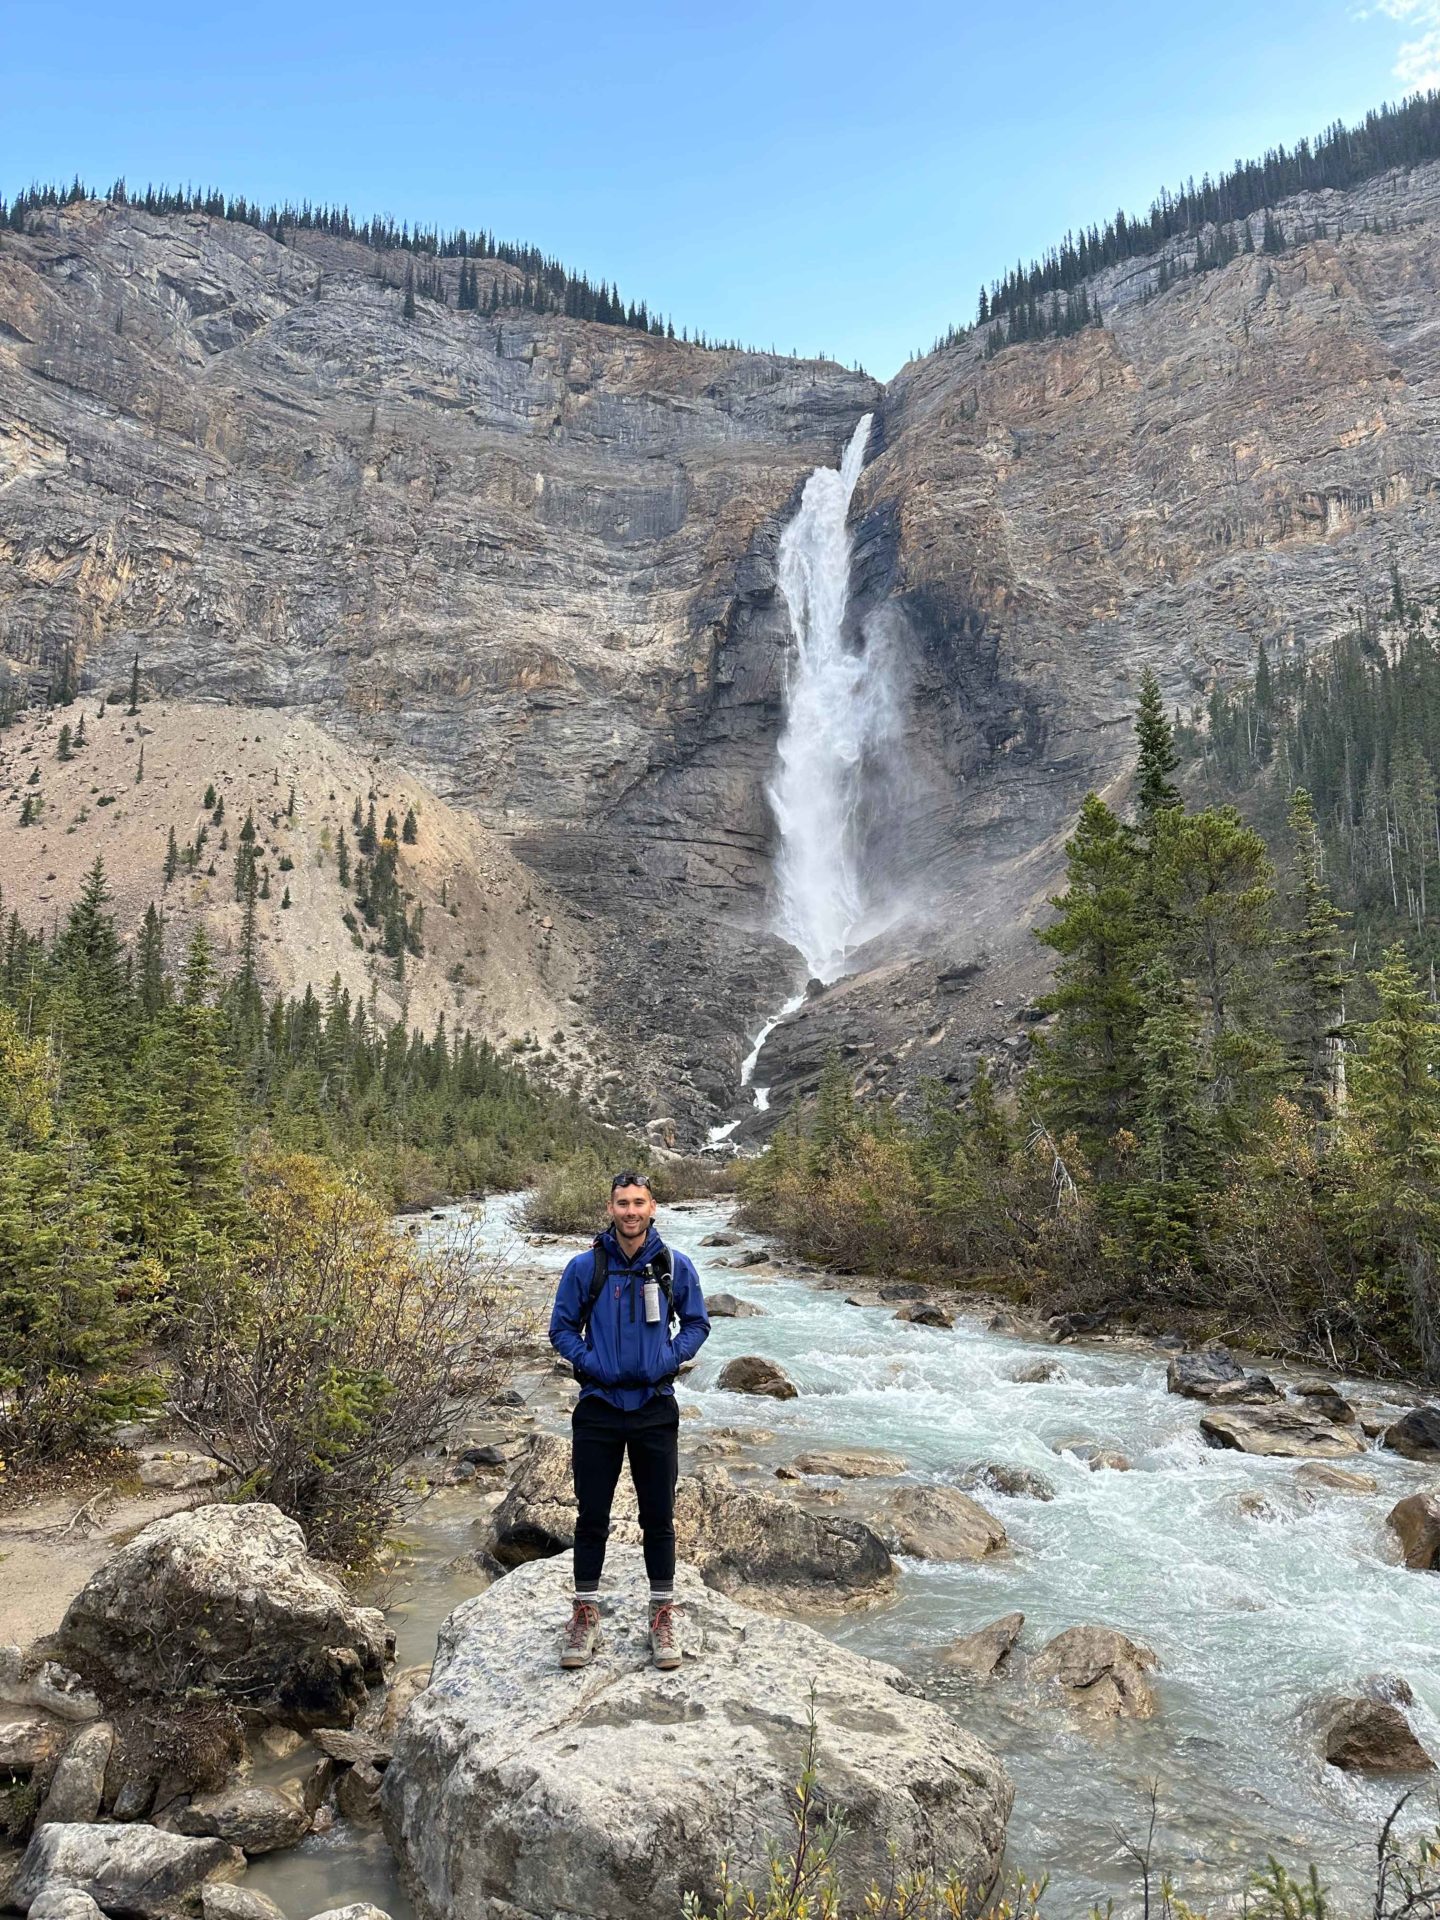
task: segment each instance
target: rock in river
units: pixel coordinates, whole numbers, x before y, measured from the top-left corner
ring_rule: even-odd
[[[1383,1446],[1409,1458],[1425,1462],[1440,1462],[1440,1407],[1428,1405],[1414,1408],[1384,1431]]]
[[[1167,1390],[1172,1393],[1199,1399],[1209,1399],[1220,1385],[1242,1381],[1245,1371],[1226,1348],[1217,1346],[1199,1351],[1178,1354],[1169,1363],[1167,1371]]]
[[[1271,1456],[1319,1458],[1335,1458],[1364,1452],[1366,1442],[1355,1427],[1340,1426],[1296,1404],[1208,1410],[1199,1422],[1202,1435],[1210,1447]]]
[[[1321,1709],[1324,1757],[1329,1764],[1348,1771],[1388,1774],[1432,1772],[1435,1763],[1417,1739],[1401,1707],[1390,1701],[1364,1697],[1339,1699],[1324,1704]]]
[[[192,1904],[204,1882],[234,1879],[245,1868],[241,1850],[217,1839],[186,1838],[146,1824],[100,1825],[56,1823],[40,1829],[30,1841],[10,1891],[10,1902],[25,1913],[42,1890],[76,1889],[88,1895],[107,1914],[134,1920],[155,1920]]]
[[[892,1668],[871,1662],[795,1623],[776,1621],[715,1596],[686,1565],[676,1570],[683,1671],[662,1676],[645,1662],[646,1585],[639,1553],[621,1550],[606,1565],[611,1602],[595,1664],[577,1674],[559,1670],[556,1644],[570,1605],[570,1569],[554,1561],[528,1564],[456,1610],[442,1628],[431,1687],[418,1697],[400,1727],[382,1795],[386,1831],[427,1912],[456,1920],[489,1920],[492,1900],[516,1920],[549,1920],[556,1913],[634,1920],[674,1920],[687,1890],[713,1899],[722,1859],[743,1883],[764,1881],[767,1841],[787,1842],[814,1681],[818,1779],[827,1804],[854,1828],[839,1856],[849,1892],[889,1873],[889,1846],[906,1862],[950,1861],[973,1884],[999,1861],[1013,1790],[996,1757]]]
[[[1005,1526],[977,1502],[952,1486],[905,1486],[891,1495],[875,1518],[875,1528],[891,1551],[908,1556],[938,1561],[977,1560],[1007,1547]]]
[[[941,1654],[942,1665],[980,1679],[988,1678],[1006,1661],[1023,1627],[1025,1615],[1015,1610],[968,1634],[956,1638]]]
[[[859,1449],[838,1448],[807,1451],[796,1456],[792,1465],[802,1474],[816,1476],[832,1476],[848,1479],[875,1477],[895,1477],[905,1472],[907,1463],[901,1456]]]
[[[763,1317],[765,1310],[754,1303],[727,1292],[721,1291],[706,1295],[706,1308],[711,1319],[726,1318]]]
[[[1113,1628],[1080,1625],[1061,1632],[1047,1643],[1031,1664],[1031,1677],[1038,1682],[1054,1682],[1074,1709],[1092,1719],[1150,1718],[1157,1709],[1157,1697],[1147,1675],[1159,1667],[1154,1651]]]
[[[1416,1493],[1398,1501],[1387,1517],[1388,1525],[1398,1537],[1406,1566],[1418,1570],[1440,1570],[1440,1493]]]
[[[792,1606],[846,1609],[865,1606],[890,1596],[895,1579],[890,1554],[872,1529],[858,1520],[812,1513],[794,1502],[735,1485],[719,1467],[705,1466],[681,1479],[677,1495],[676,1526],[679,1554],[696,1567],[709,1585],[759,1606],[783,1610]],[[536,1436],[526,1461],[493,1520],[493,1551],[506,1566],[562,1553],[573,1544],[575,1509],[568,1443],[549,1436]],[[640,1538],[633,1486],[626,1472],[617,1487],[610,1540],[637,1545]]]
[[[794,1384],[776,1363],[758,1355],[744,1355],[732,1359],[722,1370],[716,1382],[719,1389],[782,1399],[795,1398],[798,1391]]]
[[[335,1580],[309,1559],[301,1529],[271,1504],[196,1507],[153,1522],[102,1566],[72,1602],[57,1634],[58,1652],[106,1691],[158,1695],[203,1686],[300,1727],[348,1724],[367,1700],[367,1682],[381,1679],[389,1643],[383,1617],[377,1609],[355,1606]]]

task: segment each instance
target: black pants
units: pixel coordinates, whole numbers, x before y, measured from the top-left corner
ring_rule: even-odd
[[[578,1510],[574,1550],[574,1571],[577,1588],[594,1587],[603,1569],[612,1503],[623,1460],[628,1451],[631,1476],[636,1490],[646,1570],[653,1585],[667,1586],[673,1581],[675,1562],[674,1498],[678,1475],[678,1406],[672,1394],[657,1395],[635,1412],[623,1412],[593,1393],[580,1399],[572,1413],[572,1461]]]

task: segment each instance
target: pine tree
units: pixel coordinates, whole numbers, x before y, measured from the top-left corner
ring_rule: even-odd
[[[406,321],[412,321],[416,318],[415,281],[413,262],[407,263],[404,287],[403,316]]]
[[[87,745],[85,716],[82,712],[74,737],[73,744],[77,751]]]
[[[209,811],[215,808],[217,801],[217,792],[213,781],[207,784],[202,804],[205,810]]]
[[[1146,929],[1141,903],[1142,865],[1135,834],[1093,793],[1084,800],[1075,834],[1067,844],[1066,890],[1050,900],[1058,918],[1037,937],[1058,955],[1054,989],[1041,1005],[1057,1016],[1053,1029],[1039,1044],[1039,1085],[1046,1114],[1057,1132],[1073,1131],[1100,1170],[1113,1163],[1116,1134],[1133,1124],[1139,1091],[1137,1044],[1142,1008],[1135,975],[1144,953]]]
[[[163,938],[163,922],[152,900],[147,907],[139,942],[138,963],[138,992],[141,1011],[147,1021],[153,1020],[167,1003],[167,983],[164,965]]]
[[[401,832],[402,841],[407,844],[415,844],[418,839],[418,825],[413,806],[407,809]]]
[[[57,758],[63,762],[68,762],[73,758],[71,728],[67,723],[62,725],[59,733],[57,751]]]
[[[169,830],[163,871],[164,877],[164,885],[167,889],[176,876],[179,864],[179,850],[173,823]]]
[[[348,888],[350,879],[350,866],[349,851],[343,824],[339,830],[337,846],[337,878],[342,888]]]
[[[1336,1094],[1342,1042],[1345,978],[1338,935],[1341,919],[1324,881],[1320,843],[1310,794],[1300,787],[1292,796],[1287,816],[1294,850],[1296,890],[1284,959],[1289,985],[1289,1052],[1300,1095],[1309,1110],[1320,1116],[1329,1111]]]
[[[127,712],[132,717],[138,714],[140,701],[140,681],[138,655],[137,650],[133,656],[131,674],[129,704]]]
[[[1171,724],[1166,714],[1158,680],[1148,667],[1141,676],[1135,730],[1138,746],[1136,797],[1142,830],[1152,832],[1159,813],[1180,806],[1180,794],[1170,778],[1178,764]]]

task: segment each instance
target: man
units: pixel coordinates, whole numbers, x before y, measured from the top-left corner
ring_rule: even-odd
[[[561,1666],[578,1669],[591,1661],[598,1637],[600,1580],[615,1488],[626,1453],[636,1493],[650,1593],[650,1643],[654,1665],[668,1671],[681,1665],[672,1615],[675,1555],[674,1500],[678,1471],[678,1410],[672,1385],[679,1367],[696,1353],[711,1330],[698,1278],[691,1260],[666,1248],[654,1228],[655,1201],[648,1177],[628,1169],[613,1177],[609,1205],[610,1226],[588,1250],[569,1261],[559,1283],[549,1331],[550,1343],[571,1364],[582,1391],[572,1416],[572,1466],[578,1509],[574,1549],[574,1605],[561,1656]]]

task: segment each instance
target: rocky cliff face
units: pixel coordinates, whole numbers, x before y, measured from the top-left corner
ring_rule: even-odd
[[[908,684],[907,764],[873,823],[873,854],[908,910],[859,968],[775,1035],[759,1076],[792,1093],[812,1081],[827,1046],[847,1048],[868,1085],[899,1091],[925,1069],[958,1079],[1033,993],[1039,971],[1025,931],[1054,879],[1065,829],[1084,790],[1124,779],[1135,678],[1148,663],[1181,706],[1271,649],[1323,641],[1396,561],[1410,583],[1430,584],[1440,375],[1435,317],[1440,167],[1286,207],[1287,252],[1249,256],[1153,295],[1154,263],[1130,263],[1098,284],[1106,327],[985,357],[976,338],[909,365],[887,390],[834,366],[703,350],[637,333],[512,312],[491,318],[424,301],[409,324],[375,254],[317,236],[287,247],[243,226],[81,202],[26,235],[0,235],[0,655],[43,683],[71,656],[89,687],[123,683],[136,650],[150,686],[181,698],[298,707],[327,730],[409,767],[440,797],[473,813],[570,906],[586,1004],[626,1044],[618,1107],[642,1118],[665,1112],[692,1138],[732,1094],[747,1035],[783,995],[794,960],[767,931],[772,829],[764,789],[779,724],[787,617],[775,581],[777,536],[811,467],[834,460],[863,410],[878,416],[856,498],[855,635],[895,649]]]

